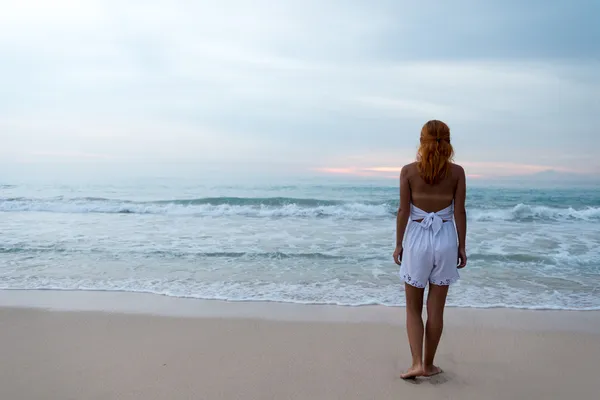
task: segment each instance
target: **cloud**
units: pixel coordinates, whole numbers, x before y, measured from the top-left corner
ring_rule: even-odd
[[[325,165],[344,168],[361,158],[361,166],[400,165],[413,159],[421,125],[429,118],[441,118],[450,124],[458,160],[472,163],[473,174],[487,174],[487,164],[535,165],[600,172],[598,164],[594,164],[594,145],[600,144],[594,127],[600,125],[600,52],[597,45],[600,29],[592,20],[598,2],[582,1],[577,8],[567,1],[485,3],[465,0],[452,3],[427,1],[421,4],[405,1],[284,1],[129,1],[97,0],[77,1],[5,0],[0,18],[0,114],[1,160],[36,151],[58,154],[105,154],[120,161],[193,162],[203,161],[231,166],[272,163],[280,168],[312,168]]]
[[[568,168],[554,168],[547,165],[520,164],[516,163],[495,162],[464,162],[460,164],[464,167],[468,177],[475,179],[483,179],[516,176],[529,176],[544,172],[553,171],[557,173],[567,173],[584,175],[586,171],[584,171]],[[338,174],[356,176],[366,176],[389,177],[397,178],[402,169],[402,165],[397,166],[363,166],[341,167],[321,167],[314,169],[318,172],[328,174]]]
[[[90,153],[76,152],[54,152],[38,151],[34,151],[25,155],[25,159],[31,161],[48,158],[58,158],[64,160],[77,159],[77,160],[100,159],[112,159],[113,157],[107,154]]]

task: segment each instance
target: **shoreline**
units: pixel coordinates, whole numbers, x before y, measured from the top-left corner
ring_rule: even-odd
[[[391,306],[376,305],[350,306],[288,303],[284,302],[207,300],[191,298],[181,298],[149,293],[93,291],[28,290],[0,290],[0,309],[27,309],[66,312],[90,312],[154,316],[159,317],[193,318],[252,319],[274,321],[343,323],[365,323],[404,326],[404,306]],[[499,329],[557,331],[600,333],[600,310],[539,310],[504,308],[472,308],[446,307],[445,325],[449,327],[479,326]]]
[[[5,288],[0,288],[0,293],[5,292],[28,293],[56,292],[67,293],[98,293],[157,296],[185,300],[210,302],[241,303],[289,304],[302,306],[358,308],[371,307],[400,308],[405,308],[404,304],[361,303],[359,304],[345,304],[321,302],[303,302],[292,300],[250,299],[235,299],[205,298],[190,296],[180,296],[149,291],[123,290],[116,289],[112,290],[96,289],[66,289],[44,288],[19,289]],[[596,307],[576,307],[565,308],[553,306],[521,306],[501,304],[493,305],[477,305],[469,306],[457,305],[447,302],[446,309],[468,309],[489,310],[494,309],[513,310],[536,311],[558,311],[581,312],[593,312],[600,311],[600,306]]]

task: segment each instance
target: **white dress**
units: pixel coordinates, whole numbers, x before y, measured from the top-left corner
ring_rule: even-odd
[[[411,204],[411,215],[404,239],[402,260],[400,270],[400,276],[405,282],[415,287],[424,288],[428,283],[436,285],[449,285],[456,282],[459,278],[458,267],[458,242],[456,228],[453,220],[454,208],[453,204],[442,210],[437,212],[428,213]]]

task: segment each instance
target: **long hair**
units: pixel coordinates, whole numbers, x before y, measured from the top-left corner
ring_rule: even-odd
[[[437,183],[448,175],[454,154],[453,148],[450,142],[450,129],[444,122],[437,120],[430,120],[422,127],[421,134],[420,145],[417,155],[417,165],[420,175],[426,183],[431,184]]]

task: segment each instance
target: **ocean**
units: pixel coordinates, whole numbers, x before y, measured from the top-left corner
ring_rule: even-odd
[[[24,289],[145,292],[169,296],[236,301],[271,301],[315,304],[403,306],[404,289],[392,258],[395,238],[395,214],[398,204],[398,188],[395,181],[370,183],[365,181],[334,183],[325,181],[288,184],[204,184],[152,178],[143,182],[66,184],[0,184],[0,289]],[[461,271],[461,280],[449,290],[448,306],[460,307],[502,307],[535,309],[600,310],[600,191],[599,187],[548,189],[513,188],[469,186],[467,197],[468,219],[467,250],[470,264]]]

